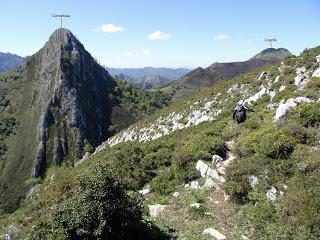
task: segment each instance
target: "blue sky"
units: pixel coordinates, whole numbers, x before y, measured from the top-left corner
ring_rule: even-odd
[[[110,0],[98,0],[0,0],[0,20],[1,24],[0,47],[0,52],[11,52],[22,56],[34,54],[45,43],[52,32],[60,25],[59,20],[51,17],[52,14],[70,14],[71,18],[64,21],[64,26],[72,31],[80,40],[89,52],[103,64],[110,67],[142,67],[146,66],[181,67],[193,68],[199,66],[205,67],[216,61],[223,62],[245,60],[269,46],[262,40],[266,37],[276,37],[279,41],[273,46],[288,48],[293,54],[298,54],[305,48],[320,45],[320,0],[273,0],[265,1],[243,0]]]

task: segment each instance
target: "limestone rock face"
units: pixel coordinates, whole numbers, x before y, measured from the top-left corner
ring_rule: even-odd
[[[107,129],[110,122],[107,106],[109,104],[105,95],[115,84],[107,72],[100,66],[95,61],[73,34],[67,29],[60,28],[53,33],[43,48],[31,58],[27,64],[37,66],[35,77],[36,81],[38,96],[35,100],[40,109],[41,113],[37,129],[37,135],[38,147],[36,159],[33,170],[32,177],[40,177],[45,172],[49,154],[53,158],[49,160],[58,165],[62,162],[66,155],[70,155],[75,160],[82,158],[83,153],[83,142],[86,138],[92,145],[96,146],[108,137]],[[48,144],[53,137],[53,149],[48,149]],[[68,163],[73,165],[73,162]]]
[[[285,115],[293,108],[297,106],[302,103],[308,103],[313,102],[313,100],[305,97],[299,97],[295,98],[291,98],[286,101],[282,100],[281,101],[276,111],[276,114],[274,118],[274,121],[278,121]]]
[[[29,190],[23,182],[31,177],[42,177],[48,168],[52,166],[58,166],[63,163],[69,166],[74,166],[85,155],[84,143],[96,147],[111,136],[108,130],[110,125],[117,126],[118,130],[127,127],[135,121],[138,114],[142,112],[135,108],[129,100],[124,102],[122,96],[122,89],[119,83],[110,76],[104,67],[100,66],[74,35],[68,29],[60,28],[53,33],[43,47],[36,53],[27,59],[23,66],[19,67],[19,77],[14,81],[6,83],[7,92],[5,98],[15,106],[6,112],[17,120],[16,134],[10,136],[10,145],[5,155],[6,162],[0,166],[0,206],[5,206],[10,211],[14,210],[11,205],[17,207],[18,203]],[[12,190],[9,194],[5,192],[6,186],[10,186]],[[1,105],[7,105],[4,101]]]

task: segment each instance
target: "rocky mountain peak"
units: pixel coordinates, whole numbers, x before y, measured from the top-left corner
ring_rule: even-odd
[[[140,118],[150,109],[158,108],[161,104],[165,104],[164,100],[160,99],[160,95],[150,94],[114,79],[110,76],[104,67],[100,66],[97,62],[69,29],[58,28],[49,38],[43,47],[36,53],[27,59],[26,63],[14,72],[0,76],[0,92],[0,105],[0,113],[6,113],[7,117],[19,123],[15,128],[17,134],[12,134],[4,139],[13,143],[4,152],[0,141],[0,158],[5,154],[6,164],[0,164],[0,208],[8,212],[14,210],[30,188],[24,184],[25,179],[44,177],[47,169],[56,166],[64,165],[72,167],[86,155],[117,131],[127,127]],[[147,103],[144,107],[140,107],[140,98]],[[11,186],[13,190],[8,195],[7,188],[2,186]]]
[[[69,29],[63,28],[58,28],[53,32],[49,38],[48,43],[47,41],[46,45],[48,44],[52,46],[58,46],[62,44],[66,44],[67,46],[71,43],[74,43],[74,45],[78,44],[82,45],[75,36]]]
[[[273,48],[269,48],[265,49],[250,59],[253,60],[260,59],[264,60],[281,61],[286,57],[292,55],[290,51],[284,48],[277,48],[279,49]]]

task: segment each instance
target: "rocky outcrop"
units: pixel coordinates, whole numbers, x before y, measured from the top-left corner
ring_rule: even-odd
[[[291,98],[286,101],[284,100],[281,101],[276,111],[276,113],[274,117],[274,121],[278,121],[292,109],[301,103],[307,103],[314,102],[314,100],[304,97],[299,97],[295,98]]]
[[[302,68],[297,68],[296,71],[296,76],[294,80],[296,81],[294,82],[295,86],[299,89],[297,90],[302,90],[306,85],[309,80],[308,73],[307,71],[306,73],[306,68],[304,67],[300,67]]]
[[[189,111],[173,112],[166,116],[162,116],[156,119],[153,123],[146,125],[142,127],[132,126],[116,135],[110,138],[100,146],[97,148],[96,153],[106,148],[106,146],[113,146],[118,144],[122,142],[135,141],[144,142],[148,141],[155,140],[165,135],[167,135],[177,130],[187,128],[207,121],[211,121],[217,118],[222,112],[223,108],[219,108],[214,105],[219,104],[218,98],[221,97],[221,93],[215,96],[211,99],[204,99],[203,106],[198,106],[199,103],[195,103],[191,105]]]
[[[218,230],[212,228],[208,228],[206,229],[201,233],[204,235],[208,235],[212,237],[217,240],[222,240],[226,239],[226,236],[218,231]]]

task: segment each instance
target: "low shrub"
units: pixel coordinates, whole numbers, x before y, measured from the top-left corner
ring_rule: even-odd
[[[255,153],[259,153],[271,158],[275,159],[282,158],[286,158],[290,155],[294,148],[297,142],[297,140],[291,136],[280,130],[277,130],[275,126],[270,126],[261,130],[247,134],[239,140],[235,146],[236,152],[240,158],[248,157]]]
[[[42,237],[49,239],[113,239],[117,240],[138,239],[154,239],[153,234],[159,238],[155,239],[169,239],[168,235],[162,233],[151,224],[146,224],[142,222],[142,208],[141,199],[136,195],[127,193],[125,184],[110,174],[107,168],[100,165],[97,165],[93,176],[83,176],[78,179],[80,187],[78,194],[64,202],[59,208],[52,213],[50,219],[40,219],[34,229],[40,231],[35,231],[36,235],[32,239],[43,239]]]

